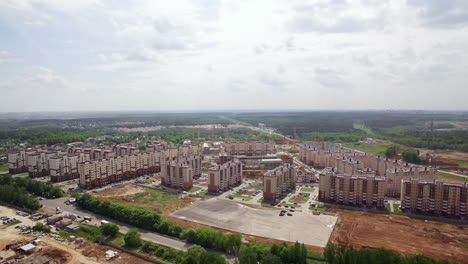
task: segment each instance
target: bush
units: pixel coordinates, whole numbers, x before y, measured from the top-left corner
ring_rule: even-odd
[[[133,228],[131,228],[124,237],[125,245],[127,247],[132,248],[136,248],[140,247],[142,243],[141,236],[137,229]]]
[[[33,229],[33,231],[40,232],[50,233],[51,230],[49,226],[42,224],[44,223],[38,222],[37,222],[35,226],[31,229]]]
[[[118,233],[119,232],[119,228],[116,224],[112,223],[108,223],[106,224],[102,224],[100,227],[101,231],[103,235],[111,237],[115,237]]]
[[[420,154],[419,150],[406,150],[401,153],[403,161],[415,164],[421,164],[421,161]]]

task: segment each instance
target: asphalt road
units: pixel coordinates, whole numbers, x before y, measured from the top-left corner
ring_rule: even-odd
[[[131,228],[133,228],[133,226],[108,218],[104,217],[82,209],[77,206],[73,205],[66,205],[65,202],[68,198],[64,197],[63,198],[53,199],[47,199],[41,200],[41,204],[45,207],[51,208],[55,210],[58,207],[65,213],[73,214],[83,216],[90,216],[93,218],[91,224],[97,223],[99,226],[100,220],[106,220],[113,223],[117,224],[120,230],[120,232],[125,233]],[[139,229],[143,240],[151,241],[152,242],[163,245],[179,250],[186,251],[192,244],[184,242],[174,239],[156,234],[152,232],[143,229]],[[230,263],[234,263],[235,257],[230,255],[222,254],[226,259]],[[215,252],[219,254],[219,252]]]

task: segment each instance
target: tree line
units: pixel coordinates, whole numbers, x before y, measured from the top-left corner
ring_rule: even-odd
[[[333,244],[329,243],[325,249],[324,254],[327,263],[332,264],[385,264],[389,263],[396,264],[453,264],[457,262],[450,262],[446,260],[436,260],[423,255],[416,254],[410,255],[403,255],[383,248],[375,249],[364,248],[360,249],[356,249],[351,246]]]
[[[61,189],[50,184],[38,181],[34,181],[28,177],[12,177],[7,174],[3,174],[5,175],[0,175],[0,184],[5,185],[12,185],[20,188],[24,188],[28,192],[37,196],[40,196],[49,199],[53,199],[62,197],[63,193]]]
[[[51,185],[40,182],[34,181],[27,177],[16,177],[14,178],[7,174],[3,174],[5,175],[0,175],[0,201],[18,207],[22,208],[27,211],[35,211],[42,207],[38,199],[31,195],[41,196],[47,198],[57,198],[63,196],[62,191],[58,188]]]

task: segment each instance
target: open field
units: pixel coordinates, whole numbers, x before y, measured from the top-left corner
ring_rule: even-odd
[[[212,199],[204,201],[200,201],[186,208],[176,211],[172,216],[182,219],[245,234],[293,242],[297,241],[309,245],[324,247],[327,243],[337,218],[333,216],[329,216],[323,215],[317,216],[307,213],[294,213],[293,216],[279,216],[279,210],[271,210],[253,208],[233,202],[217,199]]]
[[[376,248],[383,247],[404,254],[423,254],[438,259],[445,259],[465,263],[468,259],[468,225],[456,224],[449,224],[441,222],[429,221],[414,219],[405,216],[382,214],[375,214],[364,212],[332,208],[328,210],[341,214],[331,238],[331,242],[363,247]]]
[[[458,176],[452,174],[446,173],[439,171],[437,173],[437,179],[438,179],[451,182],[466,182],[468,181],[468,177],[464,177]]]
[[[371,144],[361,143],[357,142],[357,143],[344,144],[344,146],[350,148],[354,149],[368,153],[372,153],[373,154],[382,156],[385,155],[385,152],[388,147],[392,145],[391,144],[385,143],[375,143]]]
[[[189,205],[193,202],[198,200],[201,198],[187,197],[183,197],[178,194],[169,193],[153,189],[143,187],[131,184],[116,186],[99,192],[93,193],[94,196],[101,199],[107,199],[131,206],[136,206],[156,210],[166,216],[179,209]]]

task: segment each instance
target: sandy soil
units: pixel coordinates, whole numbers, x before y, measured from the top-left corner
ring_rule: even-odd
[[[433,157],[439,160],[453,160],[468,161],[468,153],[452,150],[434,150],[419,148],[422,157],[425,157],[426,153],[428,153]]]
[[[333,208],[329,211],[340,213],[340,216],[331,237],[332,242],[360,247],[376,248],[383,247],[404,254],[423,254],[438,259],[445,259],[462,263],[468,263],[468,225],[455,224],[415,219],[404,216],[400,216],[384,214],[377,214],[355,211],[351,211]]]
[[[93,192],[93,195],[99,198],[104,199],[117,199],[132,195],[139,193],[145,192],[147,190],[143,187],[131,184],[127,184],[125,185],[120,185],[101,191],[97,192]]]

